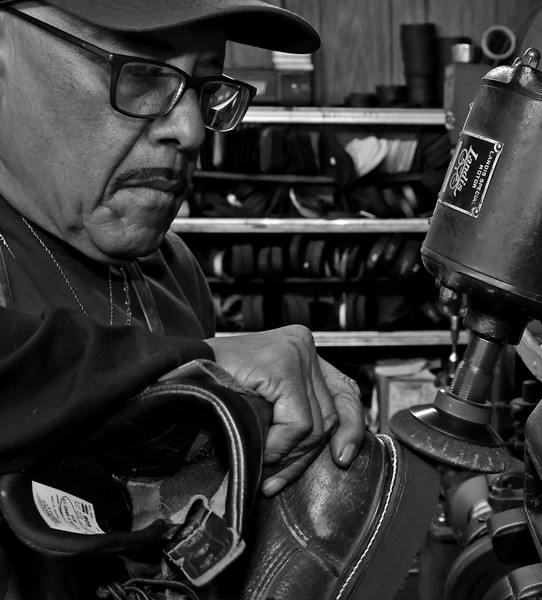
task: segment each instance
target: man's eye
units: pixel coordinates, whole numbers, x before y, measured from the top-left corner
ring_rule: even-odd
[[[168,85],[172,82],[176,82],[179,78],[178,74],[174,71],[157,65],[147,64],[137,64],[129,63],[123,67],[122,76],[135,82],[143,82],[153,84],[159,86]]]

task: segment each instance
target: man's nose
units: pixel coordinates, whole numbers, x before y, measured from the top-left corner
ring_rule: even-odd
[[[150,128],[151,136],[156,143],[167,144],[174,144],[182,151],[193,151],[198,149],[204,141],[205,131],[198,97],[194,89],[188,89],[182,96],[175,106],[164,116],[153,121]]]

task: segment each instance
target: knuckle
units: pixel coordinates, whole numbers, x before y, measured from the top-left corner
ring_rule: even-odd
[[[312,435],[314,435],[313,424],[307,421],[301,421],[296,426],[296,430],[298,435],[300,439],[304,439],[308,438]]]
[[[303,325],[299,324],[294,324],[286,327],[288,329],[291,336],[304,343],[309,345],[314,344],[314,338],[312,333],[310,329]]]
[[[345,390],[349,392],[358,397],[362,396],[359,386],[355,380],[351,378],[346,375],[341,373],[341,383]]]

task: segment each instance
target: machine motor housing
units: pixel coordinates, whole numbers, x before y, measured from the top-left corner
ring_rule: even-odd
[[[507,318],[524,322],[542,318],[542,269],[539,261],[542,254],[542,73],[537,69],[540,53],[530,48],[513,66],[503,66],[490,70],[483,78],[462,130],[446,175],[422,250],[423,263],[441,285],[479,300],[490,311],[506,311]]]

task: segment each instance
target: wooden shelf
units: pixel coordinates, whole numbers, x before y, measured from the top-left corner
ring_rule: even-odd
[[[378,108],[312,107],[260,107],[256,106],[250,108],[244,118],[243,123],[269,123],[314,124],[375,125],[445,125],[445,115],[443,109],[418,108],[414,109],[402,108]]]
[[[446,330],[425,330],[423,331],[405,331],[391,332],[369,331],[339,332],[313,332],[315,342],[317,347],[376,347],[405,346],[446,346],[451,345],[451,339],[450,332]],[[462,331],[459,337],[459,344],[466,345],[470,338],[470,332]],[[243,333],[231,333],[219,332],[216,336],[223,337],[238,335]]]
[[[321,234],[368,233],[426,233],[429,226],[428,218],[404,219],[379,219],[361,218],[329,219],[283,218],[203,218],[177,217],[170,228],[177,233],[240,234],[266,233],[287,235],[296,233]],[[324,107],[250,107],[244,123],[291,124],[365,125],[369,126],[388,125],[392,126],[445,125],[445,118],[443,109],[387,109]],[[371,331],[357,331],[313,332],[317,347],[339,347],[451,346],[451,333],[447,330],[424,330],[391,332]],[[195,179],[205,180],[240,181],[282,183],[332,184],[331,178],[273,174],[268,175],[210,172],[195,172]],[[389,183],[419,180],[419,174],[395,174],[382,176]],[[462,345],[469,343],[470,332],[462,330],[458,341]],[[243,334],[220,332],[216,334],[223,337]]]
[[[386,284],[394,284],[393,280],[389,277],[384,276],[380,277],[356,279],[343,279],[336,276],[330,276],[328,277],[279,277],[275,278],[253,277],[241,283],[251,286],[267,286],[286,285],[309,286],[313,285],[318,286],[327,285],[338,286],[357,287],[361,284],[365,285]],[[224,285],[222,286],[240,285],[239,281],[228,275],[220,277],[213,275],[209,275],[205,277],[210,286]]]
[[[426,233],[429,227],[428,219],[332,219],[334,220],[295,218],[296,219],[282,218],[181,218],[174,219],[170,229],[177,233],[304,233],[323,233],[327,234],[344,233]]]
[[[327,185],[334,186],[338,183],[330,176],[315,175],[277,174],[240,173],[220,171],[196,170],[193,175],[194,181],[221,181],[240,182],[284,184],[299,185]],[[420,181],[421,177],[420,173],[375,173],[373,172],[357,180],[370,184],[400,184]]]
[[[274,183],[278,184],[283,183],[287,184],[310,185],[336,185],[336,183],[331,177],[319,175],[313,175],[309,176],[305,175],[285,174],[255,174],[200,170],[194,172],[193,176],[194,180],[213,180],[224,181],[247,182]]]

